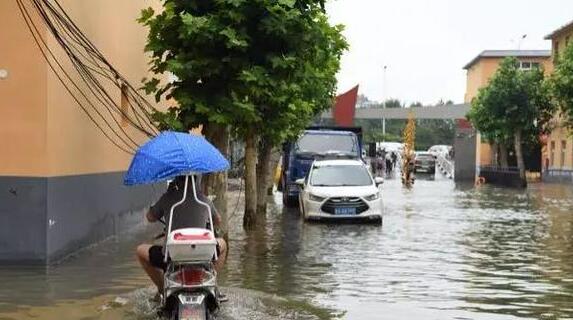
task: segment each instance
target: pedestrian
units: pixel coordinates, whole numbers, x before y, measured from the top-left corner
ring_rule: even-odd
[[[393,170],[392,155],[394,153],[390,152],[392,153],[387,153],[385,157],[386,172],[389,176]]]
[[[383,174],[385,171],[385,157],[386,153],[385,149],[382,149],[382,150],[378,152],[376,159],[376,176],[383,176]]]
[[[397,154],[396,152],[392,152],[391,155],[392,161],[392,165],[393,169],[395,169],[397,161]]]

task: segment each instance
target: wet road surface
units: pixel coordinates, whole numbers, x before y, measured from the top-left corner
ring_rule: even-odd
[[[387,180],[382,188],[386,214],[382,226],[362,225],[308,224],[302,222],[296,210],[283,209],[280,205],[280,194],[276,195],[264,230],[247,235],[241,228],[241,216],[232,216],[230,237],[231,249],[227,265],[219,280],[231,298],[222,311],[220,319],[566,319],[573,318],[573,190],[572,186],[533,184],[525,191],[489,187],[457,186],[450,180],[419,175],[413,189],[403,189],[398,180]],[[48,269],[32,267],[0,267],[0,319],[155,319],[156,305],[150,301],[153,292],[134,259],[133,248],[140,242],[152,237],[159,228],[152,226],[145,226],[133,232],[107,241],[59,265]],[[234,209],[236,195],[231,200],[230,209]]]

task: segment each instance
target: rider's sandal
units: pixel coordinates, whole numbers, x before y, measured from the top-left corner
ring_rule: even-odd
[[[217,294],[217,298],[221,303],[223,302],[227,302],[229,300],[227,296],[219,291]]]
[[[162,299],[162,294],[159,292],[157,292],[152,299],[152,301],[159,303],[161,303]]]

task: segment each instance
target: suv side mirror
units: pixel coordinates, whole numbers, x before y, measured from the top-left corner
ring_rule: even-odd
[[[303,186],[304,188],[305,180],[304,178],[300,178],[301,179],[297,179],[295,182],[298,186],[302,188]]]
[[[377,187],[382,184],[383,184],[384,180],[382,177],[375,177],[375,179],[374,180]]]

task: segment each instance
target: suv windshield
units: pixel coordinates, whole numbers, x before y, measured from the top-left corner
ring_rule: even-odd
[[[331,152],[355,154],[357,151],[358,143],[355,135],[327,134],[305,134],[296,142],[296,153],[308,153],[325,154]]]
[[[358,165],[337,165],[335,166],[325,166],[315,167],[312,173],[310,184],[314,186],[365,186],[372,185],[372,180],[366,168]]]

